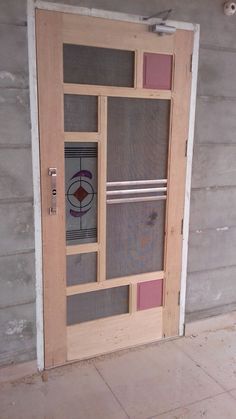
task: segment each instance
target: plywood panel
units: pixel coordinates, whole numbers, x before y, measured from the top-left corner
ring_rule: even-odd
[[[97,18],[86,16],[81,16],[63,13],[63,42],[66,43],[96,46],[129,50],[134,50],[138,48],[144,49],[148,52],[149,51],[169,53],[173,53],[175,35],[160,37],[156,34],[149,31],[148,25],[126,22],[109,20],[101,18]]]
[[[67,327],[67,335],[68,349],[67,360],[69,361],[79,359],[83,359],[110,352],[134,346],[156,341],[162,338],[162,308],[149,309],[151,310],[137,312],[130,314],[112,317],[91,322]]]

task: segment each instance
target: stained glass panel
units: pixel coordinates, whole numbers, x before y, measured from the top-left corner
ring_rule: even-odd
[[[97,143],[83,143],[67,142],[65,146],[65,187],[66,209],[66,238],[67,244],[77,244],[88,243],[97,241]]]

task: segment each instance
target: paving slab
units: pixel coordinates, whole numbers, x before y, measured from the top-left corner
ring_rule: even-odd
[[[115,356],[109,360],[101,361],[96,361],[96,366],[130,417],[134,419],[144,419],[181,406],[222,392],[221,387],[215,383],[215,381],[207,376],[202,370],[171,342],[148,347],[143,350],[125,353],[119,357]]]
[[[75,366],[64,369],[63,368],[49,373],[48,382],[42,382],[41,377],[29,378],[18,384],[12,387],[6,386],[0,391],[1,419],[96,419],[126,419],[127,416],[92,364],[80,367]]]
[[[224,393],[190,405],[181,408],[165,414],[154,417],[151,419],[197,419],[201,418],[208,419],[221,419],[225,418],[230,419],[235,419],[236,405],[236,400],[233,400],[230,394]]]
[[[205,333],[195,337],[182,339],[175,342],[176,347],[180,348],[205,371],[221,385],[223,389],[228,390],[236,389],[236,353],[235,349],[236,335],[236,326],[215,332]]]

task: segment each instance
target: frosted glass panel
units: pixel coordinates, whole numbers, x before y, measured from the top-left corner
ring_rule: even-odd
[[[119,98],[108,98],[108,181],[115,181],[161,179],[166,178],[167,174],[167,162],[168,150],[170,102],[167,100],[159,100]]]
[[[67,325],[70,325],[82,322],[89,321],[105,317],[128,313],[129,311],[129,286],[122,286],[104,290],[88,292],[88,293],[79,294],[67,297]]]
[[[65,148],[65,184],[66,206],[66,236],[67,244],[79,244],[92,242],[96,242],[97,238],[97,143],[79,143],[67,142]]]
[[[71,255],[67,256],[66,260],[67,268],[67,275],[66,273],[67,281],[67,286],[71,286],[84,283],[95,282],[97,277],[97,253],[89,253],[87,254],[83,254]]]
[[[152,202],[128,203],[109,205],[107,207],[107,279],[129,275],[163,270],[164,242],[165,210],[165,201],[154,201]]]
[[[98,132],[98,100],[96,96],[89,96],[77,95],[65,94],[64,97],[64,130],[67,132]]]
[[[119,185],[108,186],[107,225],[107,278],[111,278],[163,270],[165,218],[166,205],[165,201],[169,139],[169,129],[170,101],[166,100],[119,98],[108,98],[108,182],[153,181],[149,184],[133,185],[129,183],[125,186]],[[148,199],[144,202],[125,202],[126,199],[133,200],[138,199]],[[114,203],[115,198],[123,198],[123,203]],[[148,200],[149,197],[162,200]]]
[[[69,83],[112,86],[123,87],[134,87],[134,52],[114,49],[77,45],[64,44],[63,48],[64,62],[64,82]]]
[[[144,56],[143,79],[143,87],[145,88],[166,90],[170,90],[172,83],[172,56],[165,54],[145,53]]]

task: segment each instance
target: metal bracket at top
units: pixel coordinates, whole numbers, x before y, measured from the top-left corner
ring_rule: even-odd
[[[158,17],[162,18],[162,20],[163,22],[167,20],[168,20],[169,16],[171,13],[173,9],[170,9],[166,10],[159,12],[156,13],[147,17],[143,17],[143,21],[145,21],[149,20],[153,18],[158,18]]]

